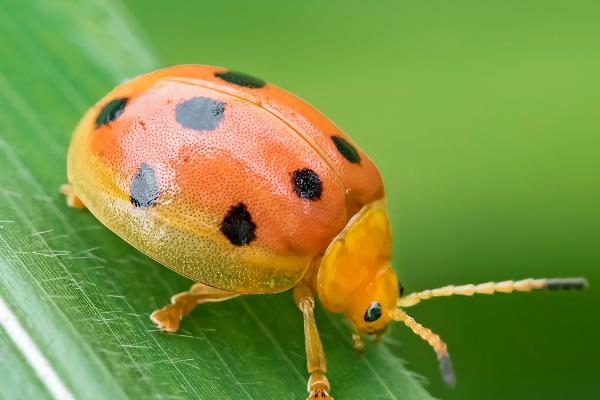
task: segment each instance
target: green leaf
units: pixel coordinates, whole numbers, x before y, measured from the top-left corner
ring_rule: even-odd
[[[60,1],[28,0],[4,5],[0,11],[0,312],[0,397],[19,399],[72,398],[144,399],[251,399],[305,398],[306,372],[301,314],[294,305],[290,293],[267,296],[251,296],[201,307],[182,323],[182,330],[176,334],[161,333],[152,324],[147,315],[168,301],[171,295],[187,289],[191,282],[137,252],[84,211],[69,209],[57,190],[65,180],[65,156],[72,129],[84,111],[113,86],[126,79],[155,68],[158,62],[131,30],[131,21],[112,1]],[[317,318],[328,359],[333,393],[338,399],[430,399],[421,384],[385,346],[369,344],[365,355],[356,355],[351,346],[349,329],[339,317],[318,310]]]

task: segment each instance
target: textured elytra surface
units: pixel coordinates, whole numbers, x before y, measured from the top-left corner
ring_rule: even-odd
[[[183,322],[181,333],[170,335],[160,333],[152,326],[147,314],[167,302],[172,294],[187,289],[191,282],[142,255],[104,227],[89,212],[67,209],[57,187],[65,181],[64,163],[70,132],[86,108],[123,79],[153,69],[158,63],[131,33],[128,23],[110,1],[100,4],[86,1],[53,2],[51,9],[45,2],[29,0],[3,8],[0,41],[3,49],[12,55],[10,61],[0,63],[0,88],[8,100],[0,111],[0,168],[11,173],[0,173],[0,294],[74,398],[148,399],[281,398],[304,398],[306,379],[301,316],[288,293],[271,296],[254,296],[204,307]],[[340,320],[318,311],[319,325],[327,351],[334,394],[340,398],[389,397],[430,398],[411,375],[385,347],[375,347],[359,359],[351,349],[348,329]],[[10,399],[52,399],[42,380],[0,326],[0,397]],[[123,200],[131,205],[126,186]],[[50,48],[45,45],[53,41],[62,45]],[[128,177],[130,185],[135,174],[135,168]]]
[[[223,289],[244,292],[260,292],[287,289],[299,279],[313,257],[325,248],[333,236],[342,229],[347,220],[343,188],[332,169],[293,131],[267,111],[239,98],[187,83],[163,81],[140,92],[135,84],[122,86],[107,97],[120,97],[125,93],[131,99],[119,119],[101,129],[90,129],[87,118],[79,127],[69,153],[69,178],[76,191],[93,214],[119,235],[144,252],[186,276]],[[231,206],[241,201],[246,205],[256,228],[251,246],[238,247],[223,234],[221,223]],[[290,173],[305,165],[311,165],[329,188],[322,200],[309,207],[304,207],[304,200],[295,195]],[[140,164],[151,165],[156,178],[156,190],[161,194],[160,203],[151,208],[136,210],[120,200],[140,181]],[[182,125],[181,104],[190,106],[185,112],[190,121],[205,123],[207,118],[219,117],[218,128]],[[253,263],[243,261],[252,256]]]
[[[321,254],[359,208],[381,197],[383,190],[381,179],[373,163],[366,158],[362,165],[353,166],[327,136],[333,124],[315,110],[292,95],[272,85],[261,88],[251,88],[221,79],[218,75],[220,68],[200,65],[187,65],[168,68],[145,75],[119,86],[105,96],[80,123],[73,138],[68,157],[68,176],[75,192],[98,219],[116,233],[141,251],[187,277],[218,288],[243,293],[275,292],[287,289],[299,281],[313,259]],[[95,128],[90,122],[104,113],[111,99],[128,98],[127,104],[110,124]],[[227,216],[232,206],[242,202],[253,222],[230,224]],[[122,201],[123,196],[130,196],[136,210]],[[139,165],[153,166],[146,177]],[[296,124],[300,119],[310,124],[305,126]],[[134,189],[142,196],[137,202]],[[344,167],[335,164],[337,159]]]

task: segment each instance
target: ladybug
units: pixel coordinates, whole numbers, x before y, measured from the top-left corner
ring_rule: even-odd
[[[61,188],[70,206],[88,209],[102,223],[147,256],[196,282],[189,291],[175,295],[168,305],[152,313],[151,320],[166,332],[177,331],[180,320],[200,303],[228,300],[241,295],[274,293],[292,289],[294,300],[304,317],[309,398],[331,399],[325,359],[313,314],[315,294],[324,308],[334,313],[345,313],[352,327],[354,348],[362,352],[364,334],[380,336],[392,320],[400,321],[431,345],[437,356],[444,380],[451,385],[455,380],[445,342],[405,313],[402,309],[434,296],[486,294],[537,289],[580,289],[587,285],[584,278],[556,279],[532,279],[447,287],[404,295],[391,264],[392,237],[382,178],[373,162],[343,131],[305,101],[271,84],[246,74],[212,66],[180,65],[152,72],[116,87],[85,114],[72,137],[67,160],[68,183]]]

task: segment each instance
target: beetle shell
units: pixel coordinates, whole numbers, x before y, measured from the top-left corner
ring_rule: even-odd
[[[160,70],[141,76],[114,89],[86,114],[75,131],[68,154],[68,177],[74,193],[101,222],[136,248],[182,275],[217,288],[243,293],[262,293],[282,291],[295,285],[361,207],[383,197],[383,184],[375,165],[340,129],[307,103],[275,86],[249,76],[210,66],[184,65]]]

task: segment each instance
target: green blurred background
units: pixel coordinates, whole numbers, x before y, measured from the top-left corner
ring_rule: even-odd
[[[125,1],[147,42],[164,66],[181,63],[201,63],[225,66],[257,75],[305,98],[345,129],[376,162],[385,179],[393,221],[395,266],[408,291],[444,285],[535,276],[587,276],[593,287],[585,293],[537,293],[430,300],[409,312],[447,340],[459,379],[455,390],[442,386],[431,350],[402,326],[395,326],[387,340],[401,342],[393,351],[408,361],[409,368],[426,377],[433,396],[449,399],[587,399],[600,397],[597,381],[600,352],[595,342],[600,328],[598,283],[600,274],[600,1],[408,2],[403,1],[197,2],[178,0],[150,5],[141,0]]]

